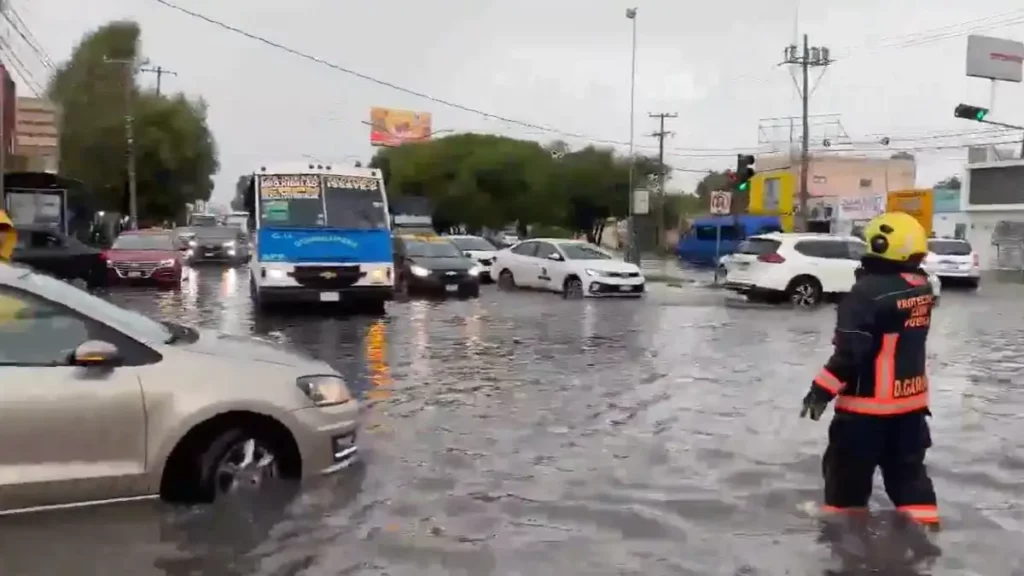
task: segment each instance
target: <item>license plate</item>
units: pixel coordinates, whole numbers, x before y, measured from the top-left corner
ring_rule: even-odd
[[[127,277],[132,278],[139,278],[143,277],[143,273],[139,271],[131,271],[126,274]]]
[[[632,287],[630,286],[620,286],[620,288],[619,288],[621,292],[628,292],[632,291]]]
[[[336,292],[320,292],[320,302],[340,302],[340,293]]]
[[[446,285],[446,291],[449,292],[456,292],[458,289],[458,285]]]
[[[205,255],[207,257],[211,257],[215,255],[215,253],[213,252],[205,252],[204,256]]]

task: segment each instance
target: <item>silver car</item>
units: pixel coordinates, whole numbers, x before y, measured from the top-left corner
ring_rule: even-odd
[[[162,323],[107,302],[68,284],[16,265],[0,263],[0,513],[5,513],[161,496],[172,501],[207,502],[240,490],[257,490],[276,479],[305,479],[339,471],[357,457],[356,436],[359,408],[342,378],[326,364],[294,354],[268,342],[198,330],[167,322]]]

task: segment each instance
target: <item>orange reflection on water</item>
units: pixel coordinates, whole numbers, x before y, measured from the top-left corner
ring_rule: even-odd
[[[393,380],[391,376],[386,354],[387,335],[385,323],[381,320],[377,320],[370,327],[365,340],[365,356],[370,375],[372,387],[367,396],[372,401],[386,400],[391,397]]]

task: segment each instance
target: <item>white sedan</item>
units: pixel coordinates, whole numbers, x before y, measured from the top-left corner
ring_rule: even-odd
[[[482,237],[469,235],[454,235],[446,237],[468,258],[476,262],[480,270],[479,275],[481,281],[486,282],[493,281],[492,268],[497,248]]]
[[[499,287],[504,289],[521,288],[536,289],[561,293],[566,298],[609,296],[638,298],[645,293],[645,279],[640,269],[613,256],[595,245],[575,240],[541,238],[528,240],[497,252],[492,271],[496,274]]]

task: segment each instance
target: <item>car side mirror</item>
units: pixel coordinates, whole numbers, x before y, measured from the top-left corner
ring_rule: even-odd
[[[554,261],[562,261],[563,259],[560,255],[556,253],[552,253],[547,256],[547,259]]]
[[[96,340],[91,340],[83,343],[76,348],[72,354],[71,362],[73,366],[88,367],[113,367],[119,365],[121,361],[121,357],[117,347],[108,342]]]

